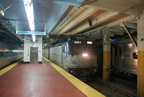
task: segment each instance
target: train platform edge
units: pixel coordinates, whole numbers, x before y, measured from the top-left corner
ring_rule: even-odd
[[[4,68],[0,70],[0,76],[7,72],[8,71],[13,68],[20,63],[23,59],[23,58],[15,62]]]
[[[88,97],[107,97],[105,96],[99,92],[94,89],[83,82],[81,81],[77,78],[68,73],[64,70],[58,66],[54,63],[47,59],[48,58],[42,57],[48,62],[61,74],[75,86],[81,91]]]

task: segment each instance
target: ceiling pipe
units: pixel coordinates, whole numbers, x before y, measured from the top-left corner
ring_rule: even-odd
[[[11,4],[11,5],[4,9],[4,12],[9,9],[9,8],[13,6],[13,4]]]

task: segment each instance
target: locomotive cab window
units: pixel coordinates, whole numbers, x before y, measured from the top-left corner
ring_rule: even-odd
[[[134,59],[137,59],[138,57],[138,53],[136,52],[135,51],[132,55]]]
[[[94,50],[92,45],[71,45],[71,53],[76,54],[81,54],[83,52],[94,53]]]

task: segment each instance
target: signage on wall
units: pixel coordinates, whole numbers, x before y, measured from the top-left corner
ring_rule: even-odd
[[[15,33],[20,34],[28,34],[41,35],[45,35],[47,33],[40,31],[18,31]]]

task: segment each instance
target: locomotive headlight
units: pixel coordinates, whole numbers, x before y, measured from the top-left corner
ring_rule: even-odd
[[[76,61],[72,61],[73,64],[76,64]]]
[[[89,55],[86,53],[81,54],[84,56],[82,57],[87,57]]]

